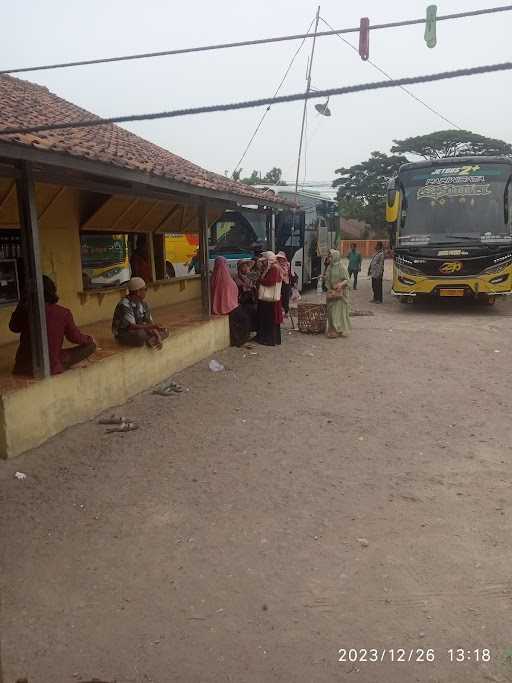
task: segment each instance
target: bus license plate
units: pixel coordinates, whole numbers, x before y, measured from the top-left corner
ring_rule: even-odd
[[[463,297],[464,295],[464,289],[458,289],[452,288],[454,289],[441,289],[440,292],[440,296],[445,297]]]

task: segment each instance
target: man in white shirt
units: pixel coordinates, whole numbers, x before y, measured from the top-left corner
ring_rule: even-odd
[[[370,263],[368,271],[368,276],[372,278],[373,299],[370,301],[373,303],[383,303],[383,285],[384,263],[384,250],[382,241],[378,241],[376,245],[376,252]]]

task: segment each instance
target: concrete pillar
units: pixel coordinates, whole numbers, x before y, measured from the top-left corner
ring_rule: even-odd
[[[23,258],[25,271],[25,290],[23,298],[26,302],[30,322],[32,353],[34,376],[39,377],[46,377],[50,375],[50,368],[46,320],[46,308],[44,299],[37,211],[35,189],[31,164],[24,162],[21,167],[21,172],[16,182]]]

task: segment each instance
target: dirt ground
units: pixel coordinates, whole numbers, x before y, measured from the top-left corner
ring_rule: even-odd
[[[93,680],[122,683],[263,683],[277,681],[296,683],[379,683],[512,681],[511,476],[511,301],[491,306],[399,306],[387,292],[383,306],[370,305],[367,279],[354,294],[355,308],[374,311],[374,317],[354,317],[351,338],[333,340],[286,331],[281,349],[229,350],[216,356],[228,369],[212,374],[206,360],[176,377],[189,391],[169,398],[143,393],[118,411],[139,421],[140,431],[110,436],[94,421],[71,429],[40,448],[0,466],[2,545],[3,550],[1,643],[5,683],[27,676],[30,683],[62,683]],[[467,662],[451,663],[449,649],[463,648]],[[22,482],[13,477],[17,469],[28,475]]]

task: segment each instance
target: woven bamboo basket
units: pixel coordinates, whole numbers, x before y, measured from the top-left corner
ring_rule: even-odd
[[[298,328],[300,332],[314,334],[320,334],[325,332],[326,328],[326,304],[308,303],[298,303],[297,309],[298,313]]]

